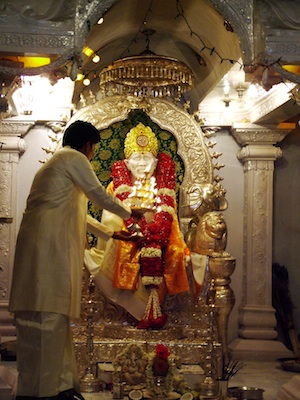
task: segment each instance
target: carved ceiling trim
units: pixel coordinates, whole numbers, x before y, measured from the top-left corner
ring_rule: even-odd
[[[4,121],[0,121],[0,135],[7,136],[9,136],[24,137],[27,133],[35,124],[35,122],[31,121],[26,122],[22,121],[14,121],[6,120]]]
[[[0,19],[3,23],[0,32],[0,39],[2,47],[19,48],[23,46],[29,51],[33,50],[42,52],[48,51],[60,55],[58,59],[46,66],[35,68],[16,68],[5,66],[0,66],[0,72],[11,75],[36,75],[53,72],[72,60],[76,60],[79,67],[81,63],[81,51],[86,42],[90,29],[105,12],[118,2],[114,0],[99,1],[97,0],[79,0],[76,5],[71,7],[68,1],[61,0],[57,6],[50,2],[47,12],[40,13],[30,4],[24,6],[23,2],[16,2],[12,5],[7,1],[0,9]],[[251,64],[255,58],[253,23],[254,12],[253,1],[243,0],[233,0],[229,2],[222,0],[209,0],[209,2],[230,24],[239,38],[243,55],[243,61],[245,65]],[[11,33],[6,26],[6,18],[18,17],[21,22],[30,21],[39,33],[37,36],[34,32],[24,28],[22,33],[22,23],[18,32]],[[266,7],[272,14],[274,19],[278,18],[278,11],[283,7],[273,1],[266,0],[255,12],[261,13],[262,21],[266,18],[263,14]],[[271,65],[276,72],[286,79],[300,84],[300,76],[285,70],[278,64]],[[281,23],[294,28],[296,33],[299,26],[297,17],[286,11]],[[292,51],[289,43],[280,43],[279,47],[275,44],[277,56],[284,49],[288,57]],[[260,58],[270,58],[270,54],[274,55],[274,45],[269,53],[265,44],[266,49]],[[269,62],[275,61],[272,57]],[[64,21],[60,20],[62,14]],[[296,56],[300,53],[297,49]]]
[[[28,52],[35,52],[60,55],[58,59],[45,66],[33,68],[21,68],[9,67],[0,65],[0,72],[13,76],[20,75],[38,75],[52,72],[62,67],[68,62],[72,60],[77,60],[79,66],[81,62],[81,52],[86,42],[91,26],[96,23],[103,13],[117,1],[115,0],[100,1],[96,0],[80,0],[76,2],[76,8],[72,12],[72,8],[66,6],[70,5],[69,0],[61,0],[58,7],[49,7],[49,12],[45,14],[40,15],[32,5],[16,4],[13,5],[8,2],[0,7],[0,20],[1,24],[0,35],[0,41],[2,50],[9,46],[10,50],[20,51],[22,49]],[[10,32],[9,26],[6,27],[6,19],[12,17],[17,18],[20,22],[19,32]],[[69,15],[64,15],[64,10],[64,6],[71,10]],[[24,21],[30,24],[31,30],[25,29],[26,23],[22,29]],[[60,21],[58,20],[59,15],[63,15],[66,20]],[[39,32],[38,36],[35,32]]]
[[[299,2],[295,1],[287,0],[264,0],[260,5],[265,21],[269,21],[270,17],[270,14],[272,14],[272,26],[278,28],[282,27],[290,29],[299,29],[299,15],[300,7]],[[266,26],[270,26],[270,22],[269,24]]]
[[[11,51],[11,47],[15,49],[15,51],[20,50],[18,51],[28,52],[32,51],[32,48],[35,48],[35,53],[39,53],[48,52],[62,54],[66,52],[66,48],[75,48],[74,35],[72,34],[61,33],[57,34],[18,33],[14,32],[6,32],[4,33],[0,33],[0,43],[4,50]]]
[[[253,0],[231,0],[229,2],[222,0],[209,0],[209,4],[210,3],[220,12],[223,17],[229,21],[235,32],[238,36],[240,41],[241,47],[243,54],[243,60],[245,64],[251,63],[254,57],[253,38]]]
[[[37,11],[30,5],[22,8],[14,6],[14,11],[15,15],[26,14],[26,18],[31,20],[33,24],[38,24],[36,28],[44,38],[43,42],[50,53],[53,48],[51,41],[51,36],[56,32],[56,49],[62,56],[56,61],[45,67],[26,69],[21,70],[22,74],[36,75],[54,70],[62,66],[68,61],[74,59],[80,59],[81,51],[85,44],[90,29],[107,10],[118,2],[115,0],[108,0],[99,2],[98,0],[78,0],[73,16],[67,16],[73,18],[72,25],[72,29],[70,29],[70,23],[68,18],[68,26],[64,28],[69,31],[70,37],[62,30],[63,21],[57,21],[57,9],[51,11],[49,15],[39,15]],[[228,19],[233,26],[240,39],[245,60],[249,63],[252,58],[252,2],[233,0],[230,5],[222,0],[210,0],[210,2],[224,17]],[[25,31],[17,33],[17,46],[22,43],[32,47],[32,51],[40,47],[38,42],[33,33],[29,31]],[[5,36],[2,25],[2,39],[13,48],[16,45],[13,40],[9,39],[11,35],[9,33]],[[16,75],[21,71],[18,68],[5,68],[5,72]],[[6,8],[3,6],[0,10],[0,20],[6,16],[3,13]],[[65,0],[61,0],[60,5],[61,11]],[[46,27],[41,25],[41,20],[46,23]],[[1,65],[0,71],[4,71]],[[11,10],[10,16],[14,15]]]

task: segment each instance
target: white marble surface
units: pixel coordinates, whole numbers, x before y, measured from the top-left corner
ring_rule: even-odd
[[[263,400],[277,400],[278,392],[281,386],[289,381],[296,373],[292,372],[284,371],[281,366],[279,362],[259,362],[255,361],[247,362],[247,360],[245,367],[240,370],[229,382],[229,387],[239,386],[255,387],[259,388],[264,389]],[[300,392],[299,394],[299,400],[300,398]]]

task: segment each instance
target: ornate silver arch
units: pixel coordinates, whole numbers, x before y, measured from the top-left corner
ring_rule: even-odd
[[[196,121],[193,116],[175,106],[174,104],[162,99],[153,99],[141,100],[131,96],[124,96],[118,95],[104,98],[93,104],[80,109],[72,118],[69,123],[79,120],[87,121],[91,123],[100,130],[106,128],[112,124],[126,119],[131,110],[140,108],[144,110],[152,120],[162,128],[171,132],[174,136],[178,144],[178,153],[184,162],[185,170],[184,178],[182,186],[189,187],[193,184],[202,184],[213,183],[214,178],[213,171],[212,159],[205,142],[205,135],[200,126]]]

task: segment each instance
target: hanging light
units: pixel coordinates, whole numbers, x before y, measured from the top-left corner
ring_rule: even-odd
[[[86,76],[83,80],[83,83],[85,86],[89,86],[90,84],[90,79],[87,77]]]
[[[84,79],[84,75],[81,69],[78,69],[76,80],[77,81],[82,81]]]
[[[156,97],[179,97],[184,93],[192,88],[193,80],[192,72],[184,63],[172,58],[160,56],[153,54],[142,55],[124,58],[116,61],[111,65],[101,71],[100,76],[100,87],[104,88],[107,93],[110,89],[115,92],[124,93],[124,90],[131,94],[139,96]]]
[[[92,58],[92,60],[94,63],[98,63],[100,60],[100,56],[98,54],[94,54]]]
[[[141,32],[147,36],[147,43],[146,50],[139,55],[123,58],[116,61],[100,72],[100,87],[107,96],[110,93],[129,94],[141,97],[170,97],[179,100],[184,93],[192,88],[193,82],[193,77],[192,72],[188,66],[182,62],[176,59],[158,55],[149,50],[149,40],[148,36],[156,32],[151,29]]]

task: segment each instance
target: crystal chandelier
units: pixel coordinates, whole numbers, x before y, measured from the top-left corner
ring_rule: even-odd
[[[181,97],[186,91],[191,90],[193,83],[193,77],[192,72],[188,66],[182,62],[175,59],[155,54],[147,48],[144,52],[136,56],[131,56],[117,60],[107,67],[102,70],[100,74],[100,87],[105,95],[114,94],[125,94],[134,95],[140,97],[160,97],[158,98],[170,97],[179,101]]]

